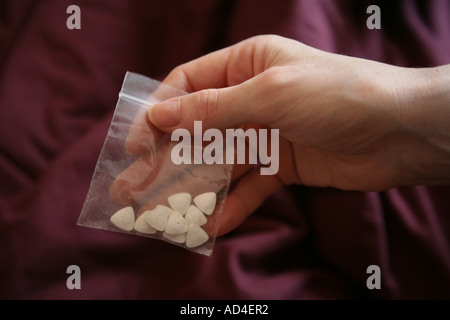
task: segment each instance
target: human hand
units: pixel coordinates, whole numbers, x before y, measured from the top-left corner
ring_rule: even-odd
[[[433,181],[434,177],[427,169],[437,162],[446,167],[448,176],[448,162],[442,162],[442,152],[424,142],[423,135],[431,128],[424,126],[415,126],[420,116],[415,97],[425,97],[429,91],[422,85],[427,71],[402,68],[376,62],[324,52],[304,45],[296,41],[276,36],[258,36],[177,67],[165,78],[164,83],[191,93],[155,105],[149,112],[150,121],[162,131],[171,132],[178,128],[185,128],[193,132],[194,120],[201,120],[204,129],[213,128],[223,129],[255,124],[280,130],[280,165],[278,173],[272,176],[259,175],[259,170],[248,172],[249,166],[237,166],[232,179],[240,179],[236,187],[227,197],[219,234],[224,234],[236,227],[272,193],[283,185],[298,184],[323,187],[333,187],[345,190],[378,191],[409,184]],[[429,153],[431,161],[411,161],[425,151]],[[440,92],[434,96],[439,101],[448,98],[448,93]],[[413,85],[408,85],[413,77],[418,78]],[[433,120],[442,123],[438,118]]]

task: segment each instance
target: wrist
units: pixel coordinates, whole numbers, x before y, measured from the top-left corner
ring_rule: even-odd
[[[407,138],[407,143],[401,147],[401,154],[399,154],[404,171],[404,176],[407,184],[437,185],[450,183],[450,85],[450,65],[441,67],[421,69],[402,69],[405,73],[400,73],[399,80],[403,82],[397,84],[396,99],[399,110],[397,114],[399,123],[401,123],[402,132]]]

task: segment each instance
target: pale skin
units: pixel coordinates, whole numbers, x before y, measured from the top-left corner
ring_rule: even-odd
[[[276,175],[264,176],[257,170],[249,171],[250,165],[236,165],[232,180],[240,179],[236,187],[227,197],[218,235],[228,233],[239,225],[273,193],[282,186],[294,184],[323,187],[332,187],[344,190],[379,191],[405,185],[441,185],[450,183],[450,65],[428,68],[404,68],[352,57],[323,52],[293,40],[271,35],[252,38],[184,64],[174,69],[165,79],[165,83],[190,93],[158,104],[149,110],[149,120],[162,131],[169,133],[180,127],[193,131],[194,120],[201,120],[204,128],[233,128],[241,126],[262,126],[280,130],[280,168]]]

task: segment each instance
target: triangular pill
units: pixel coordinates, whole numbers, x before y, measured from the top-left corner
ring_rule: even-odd
[[[165,229],[167,222],[168,219],[173,210],[168,207],[162,205],[158,205],[155,209],[151,210],[145,212],[145,221],[152,227],[159,231],[163,231]]]
[[[188,193],[184,192],[182,193],[177,193],[172,195],[168,197],[168,202],[171,208],[178,212],[184,216],[191,202],[192,196]]]
[[[117,227],[120,229],[127,231],[131,231],[133,229],[135,220],[133,207],[129,206],[119,210],[110,217],[110,221]]]
[[[190,205],[186,213],[185,218],[186,222],[188,225],[192,223],[201,226],[207,223],[207,219],[205,216],[196,206],[192,205]]]
[[[208,215],[212,214],[214,210],[216,203],[216,193],[214,192],[206,192],[195,197],[193,201],[196,206],[204,213]]]
[[[199,246],[203,244],[207,241],[209,237],[205,231],[199,226],[195,224],[189,224],[189,229],[186,235],[186,247],[191,248]]]
[[[153,234],[157,232],[157,230],[148,224],[145,219],[146,215],[147,214],[141,214],[136,220],[134,225],[134,229],[139,232],[141,233],[148,234]]]
[[[177,211],[173,211],[170,215],[167,221],[167,226],[166,224],[165,232],[169,234],[179,234],[184,233],[188,231],[188,225],[187,225],[185,220],[182,215],[178,212]]]
[[[186,239],[186,233],[178,234],[169,234],[165,232],[164,231],[163,235],[165,238],[173,242],[180,243],[184,243]]]

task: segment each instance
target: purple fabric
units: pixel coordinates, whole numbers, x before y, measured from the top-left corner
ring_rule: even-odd
[[[256,34],[273,33],[296,39],[321,49],[411,67],[432,66],[450,63],[450,1],[378,1],[382,15],[382,30],[366,29],[366,9],[373,1],[290,0],[282,1],[219,0],[173,1],[76,1],[81,9],[81,30],[68,30],[66,9],[73,1],[5,0],[0,4],[0,298],[15,299],[338,299],[355,298],[418,299],[450,299],[450,187],[406,187],[378,193],[346,192],[336,190],[291,186],[277,192],[236,230],[218,239],[212,258],[198,255],[160,241],[76,226],[97,158],[108,128],[125,72],[129,70],[160,79],[177,65]],[[73,263],[81,268],[81,290],[68,290],[66,268]],[[369,290],[366,285],[368,265],[380,266],[382,284],[380,290]]]

